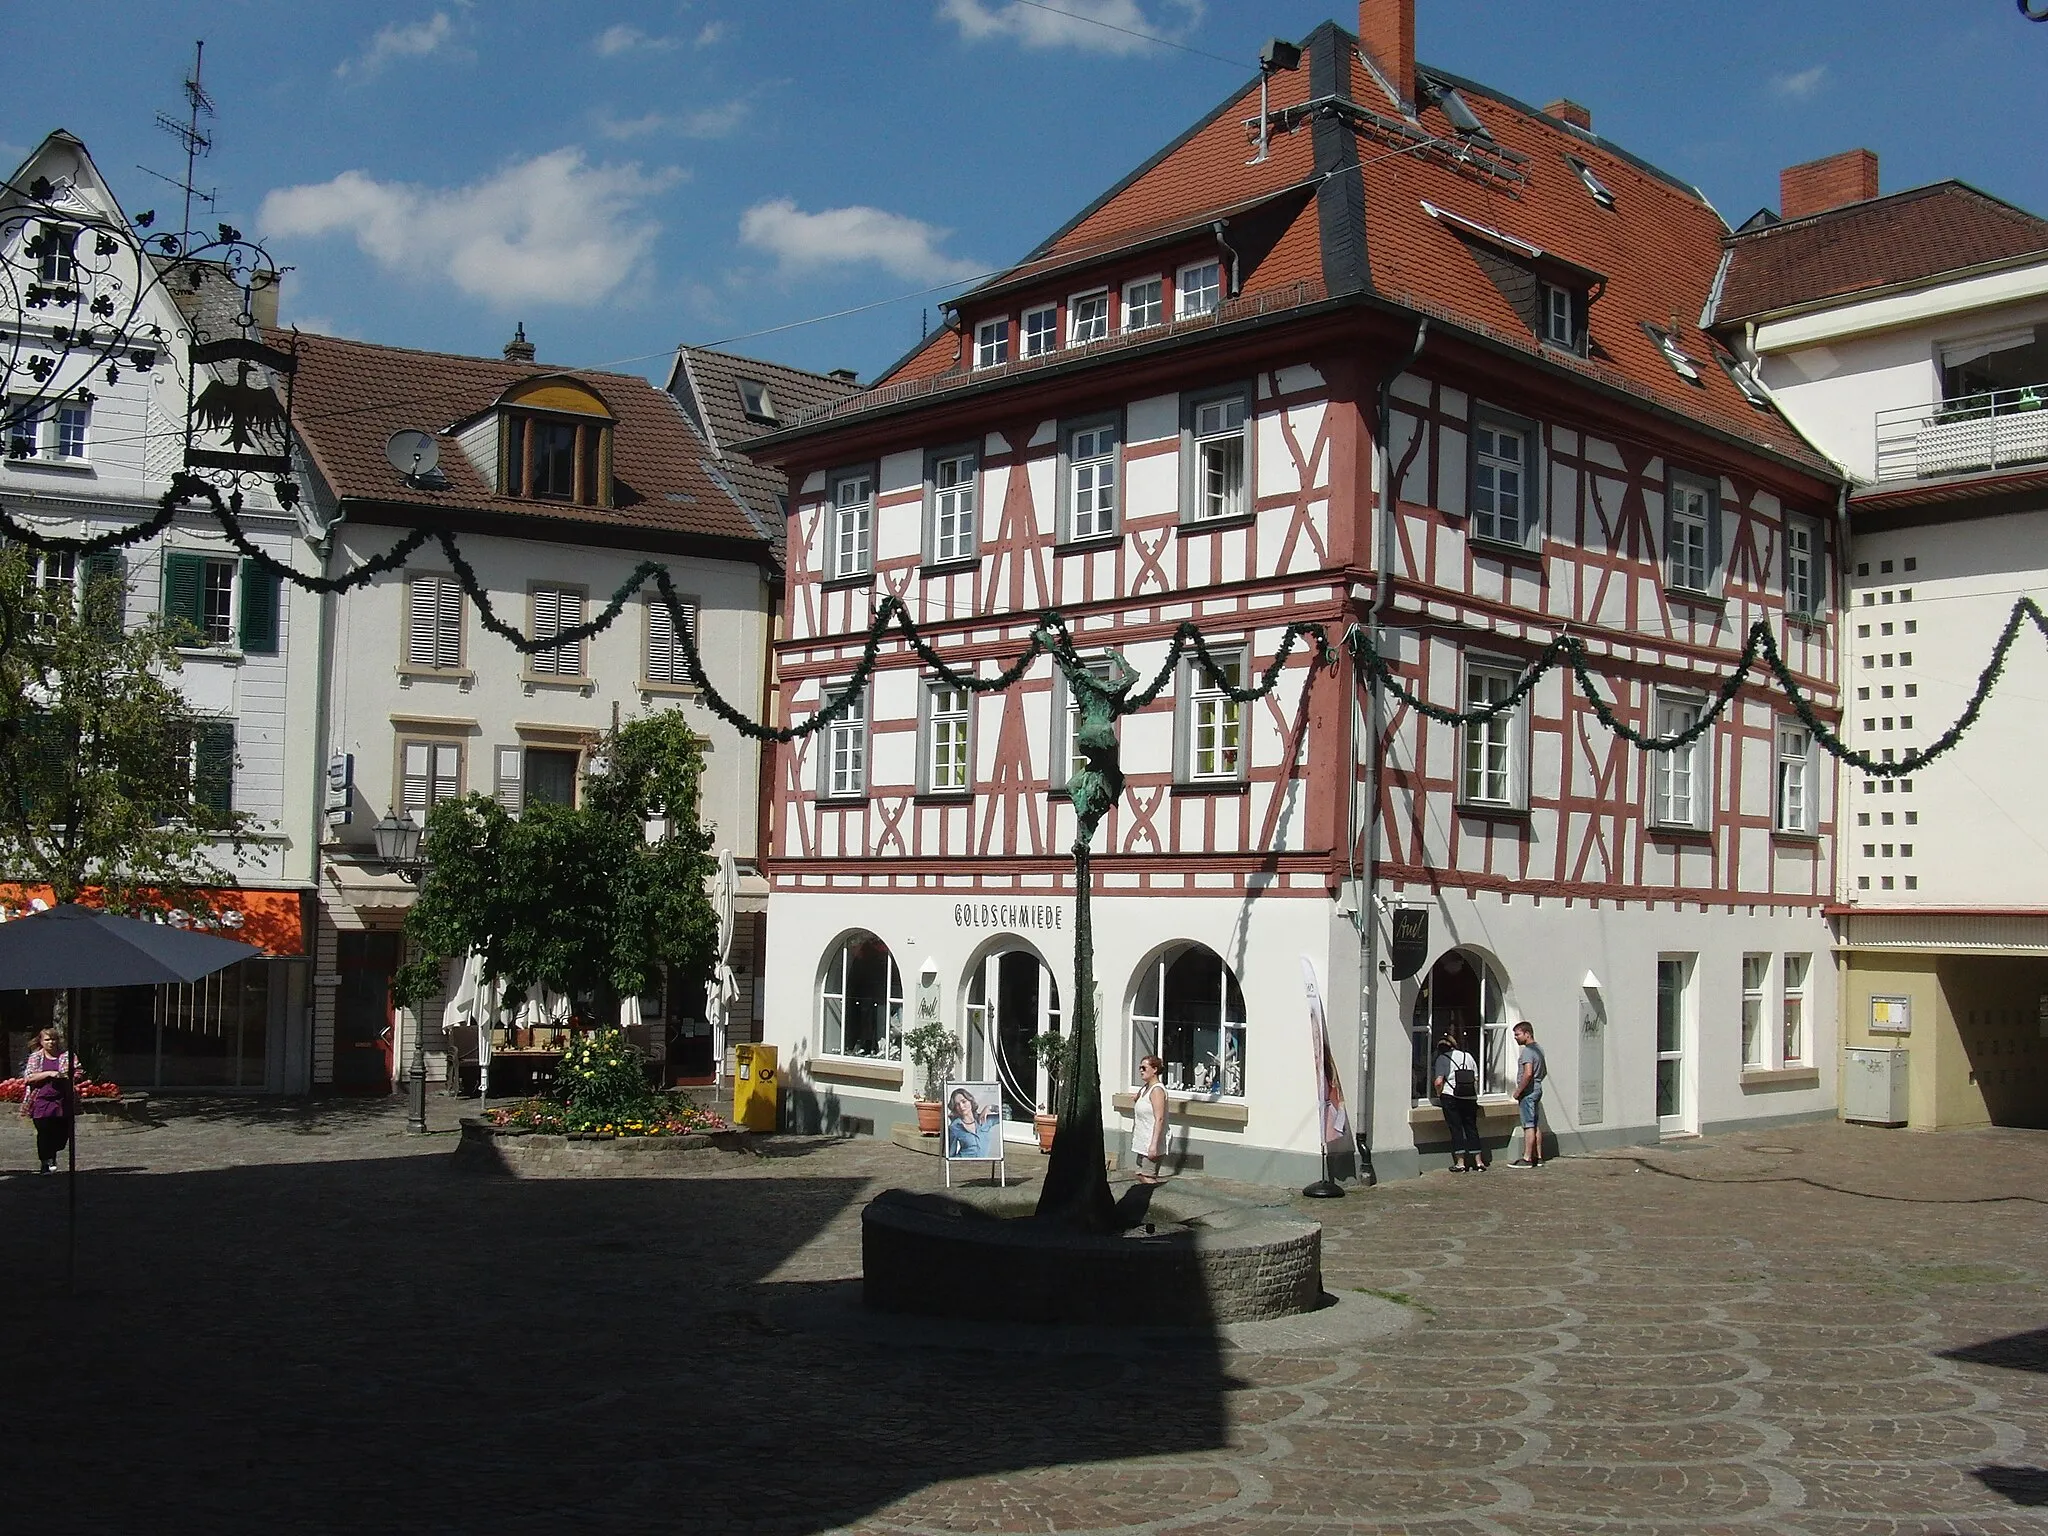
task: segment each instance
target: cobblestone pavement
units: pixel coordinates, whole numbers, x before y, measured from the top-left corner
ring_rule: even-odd
[[[787,1328],[788,1299],[838,1296],[857,1272],[859,1205],[885,1184],[936,1185],[939,1164],[881,1142],[788,1141],[764,1158],[709,1152],[671,1177],[511,1180],[451,1169],[452,1134],[408,1138],[386,1103],[292,1107],[186,1103],[158,1128],[87,1127],[74,1296],[63,1293],[64,1180],[34,1176],[26,1134],[0,1140],[0,1211],[16,1304],[14,1508],[85,1530],[809,1533],[1168,1531],[1330,1536],[1334,1533],[2048,1533],[2048,1136],[2013,1131],[1922,1136],[1825,1125],[1456,1177],[1441,1174],[1305,1208],[1327,1221],[1326,1285],[1394,1295],[1418,1312],[1415,1327],[1361,1343],[1255,1352],[1184,1338],[1099,1356],[967,1350]],[[21,1472],[36,1463],[67,1470],[48,1490]]]

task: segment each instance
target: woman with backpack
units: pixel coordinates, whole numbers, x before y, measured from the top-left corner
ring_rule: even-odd
[[[1471,1053],[1461,1048],[1455,1035],[1447,1032],[1439,1041],[1432,1067],[1433,1088],[1452,1139],[1451,1172],[1483,1171],[1486,1166],[1478,1133],[1478,1063]]]

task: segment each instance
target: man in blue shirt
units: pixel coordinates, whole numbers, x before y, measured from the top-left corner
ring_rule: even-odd
[[[1548,1073],[1544,1051],[1535,1041],[1534,1026],[1524,1019],[1513,1026],[1513,1035],[1518,1047],[1517,1081],[1513,1096],[1518,1103],[1524,1142],[1523,1155],[1512,1162],[1511,1167],[1539,1168],[1543,1162],[1539,1113],[1543,1082]]]

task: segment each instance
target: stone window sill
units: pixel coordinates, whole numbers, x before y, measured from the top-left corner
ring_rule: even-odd
[[[1178,1119],[1184,1124],[1222,1129],[1243,1130],[1248,1123],[1248,1106],[1242,1102],[1189,1095],[1168,1090],[1168,1120]],[[1132,1091],[1122,1091],[1113,1095],[1113,1105],[1119,1111],[1128,1114],[1134,1110],[1137,1095]]]
[[[1740,1085],[1743,1091],[1762,1090],[1788,1090],[1804,1088],[1816,1088],[1820,1085],[1818,1067],[1798,1066],[1775,1069],[1745,1068],[1740,1075]]]
[[[414,679],[430,679],[456,681],[466,688],[473,683],[475,676],[474,671],[464,668],[435,668],[401,665],[396,668],[397,675],[407,683]]]
[[[1492,1097],[1479,1100],[1479,1113],[1481,1122],[1517,1121],[1519,1117],[1519,1103],[1508,1097]],[[1411,1127],[1442,1127],[1444,1123],[1442,1111],[1436,1104],[1411,1106],[1407,1120]]]
[[[895,1089],[901,1089],[905,1074],[901,1065],[876,1061],[865,1061],[843,1058],[828,1058],[814,1057],[808,1064],[808,1073],[814,1079],[865,1084]]]

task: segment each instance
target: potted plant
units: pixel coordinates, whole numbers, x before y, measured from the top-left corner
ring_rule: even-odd
[[[1048,1030],[1033,1037],[1030,1048],[1044,1069],[1045,1088],[1043,1100],[1034,1116],[1034,1125],[1042,1152],[1049,1154],[1058,1123],[1056,1114],[1050,1111],[1058,1101],[1059,1085],[1071,1058],[1071,1042],[1070,1037]]]
[[[940,1099],[943,1078],[958,1059],[960,1051],[959,1041],[943,1023],[933,1019],[908,1032],[903,1043],[914,1065],[922,1070],[922,1092],[915,1102],[920,1135],[936,1136],[940,1129],[942,1107]]]

